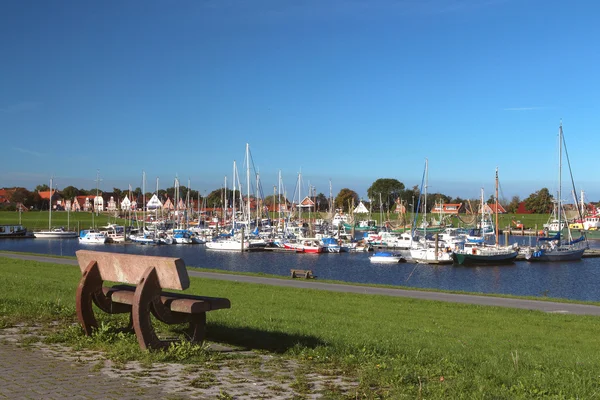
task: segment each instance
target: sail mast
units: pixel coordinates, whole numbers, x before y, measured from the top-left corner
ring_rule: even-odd
[[[495,187],[495,244],[497,248],[499,244],[498,231],[498,204],[499,206],[498,197],[498,167],[496,168]]]
[[[51,231],[51,219],[52,201],[52,197],[53,193],[52,192],[53,179],[51,176],[50,181],[50,189],[49,208],[49,231]]]
[[[558,183],[559,181],[558,188],[558,209],[557,213],[558,221],[558,231],[559,233],[558,238],[558,243],[560,247],[562,230],[561,222],[562,200],[561,202],[562,188],[562,120],[559,127],[559,176]]]
[[[247,212],[247,226],[250,230],[251,216],[250,192],[250,166],[249,149],[249,145],[250,144],[246,143],[246,156],[247,168],[246,172],[247,188],[247,202],[246,206]]]

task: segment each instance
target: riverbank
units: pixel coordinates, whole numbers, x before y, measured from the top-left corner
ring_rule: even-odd
[[[192,277],[191,293],[230,297],[232,309],[208,313],[209,341],[231,349],[244,348],[268,355],[276,362],[293,361],[299,368],[280,379],[291,385],[296,395],[311,398],[326,394],[328,398],[366,397],[399,398],[481,398],[485,395],[498,398],[565,397],[590,398],[599,388],[596,373],[600,364],[595,355],[600,348],[597,332],[600,325],[598,317],[570,315],[378,295],[338,292],[252,283]],[[110,333],[110,328],[122,320],[102,317],[107,330],[91,339],[82,336],[74,321],[74,292],[81,272],[74,266],[0,258],[0,283],[5,290],[0,295],[0,326],[5,328],[20,323],[49,325],[54,320],[59,324],[48,340],[68,346],[100,351],[108,358],[124,363],[138,360],[148,367],[160,359],[187,363],[199,378],[212,370],[221,370],[235,361],[219,350],[181,351],[181,360],[175,360],[173,354],[160,355],[140,352],[134,338]],[[352,384],[343,387],[333,384],[324,389],[310,381],[316,375],[338,377]],[[257,370],[252,379],[259,381],[261,373]],[[250,370],[254,359],[243,367]]]

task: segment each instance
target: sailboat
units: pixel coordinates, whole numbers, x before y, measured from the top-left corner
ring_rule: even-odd
[[[65,238],[76,238],[79,236],[77,232],[67,230],[63,227],[57,228],[52,229],[52,202],[53,190],[52,192],[53,184],[53,180],[54,179],[50,178],[50,186],[49,209],[49,225],[48,230],[45,230],[34,232],[34,238],[56,238],[60,239]]]
[[[518,249],[514,246],[499,246],[498,227],[498,210],[499,206],[498,199],[498,170],[496,167],[496,177],[495,181],[496,185],[495,200],[495,227],[494,231],[495,241],[495,245],[485,245],[485,234],[483,228],[481,231],[482,233],[481,240],[477,242],[471,242],[467,241],[462,249],[455,250],[453,254],[454,263],[462,265],[469,264],[499,264],[512,263],[516,258],[518,254]],[[485,215],[484,211],[483,192],[481,198],[482,220],[482,227],[485,220],[483,217]]]
[[[423,238],[419,241],[413,241],[411,245],[410,256],[412,260],[419,263],[434,264],[451,264],[453,261],[451,251],[445,247],[445,243],[436,238],[433,242],[427,239],[427,227],[424,223],[423,230]],[[424,212],[423,221],[426,221],[427,203],[428,165],[428,159],[425,160],[424,181]],[[418,211],[413,222],[412,235],[414,238],[414,233],[416,229],[416,223],[418,216]]]
[[[526,260],[531,261],[571,261],[580,260],[585,250],[589,248],[589,244],[583,235],[576,239],[572,238],[570,229],[567,224],[567,241],[562,238],[563,231],[558,230],[555,235],[548,237],[539,237],[537,246],[528,248],[525,255]],[[563,218],[562,201],[561,197],[562,193],[562,147],[565,142],[561,123],[559,129],[559,151],[558,155],[559,169],[558,183],[557,216],[557,227],[562,227]],[[568,154],[566,154],[566,145],[565,152],[568,162]]]

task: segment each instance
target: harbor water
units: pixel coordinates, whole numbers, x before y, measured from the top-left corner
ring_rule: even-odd
[[[518,261],[513,264],[497,266],[465,266],[443,265],[438,266],[406,262],[397,264],[377,264],[369,262],[369,253],[305,254],[274,252],[245,252],[208,250],[204,245],[172,245],[154,246],[127,244],[82,245],[75,239],[39,239],[0,239],[0,250],[69,256],[74,256],[76,251],[83,248],[91,250],[160,256],[181,257],[188,266],[216,269],[233,272],[249,272],[285,276],[289,276],[291,269],[311,269],[316,278],[354,283],[381,284],[405,287],[480,293],[559,298],[586,301],[600,301],[600,258],[585,258],[577,262],[533,263]],[[527,238],[511,237],[510,242],[517,241],[527,245]],[[590,241],[590,248],[600,249],[600,241]]]

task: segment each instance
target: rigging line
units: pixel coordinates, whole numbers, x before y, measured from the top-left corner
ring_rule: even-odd
[[[562,125],[561,128],[561,134],[566,157],[570,175],[573,191],[573,195],[575,198],[576,209],[578,210],[578,214],[580,219],[583,219],[582,211],[580,209],[577,205],[578,205],[579,201],[577,195],[576,189],[575,188],[573,176],[571,168],[570,159],[569,157],[563,132],[562,131]]]
[[[413,223],[412,232],[416,227],[416,225],[419,211],[421,202],[421,196],[422,194],[425,177],[426,172],[424,168],[422,179],[421,186],[419,194],[416,212],[413,217]],[[413,233],[413,231],[412,233],[411,231],[411,236]]]
[[[413,269],[409,275],[406,279],[405,282],[409,282],[408,281],[411,277],[416,269],[419,265],[419,263],[416,263],[415,267]]]

